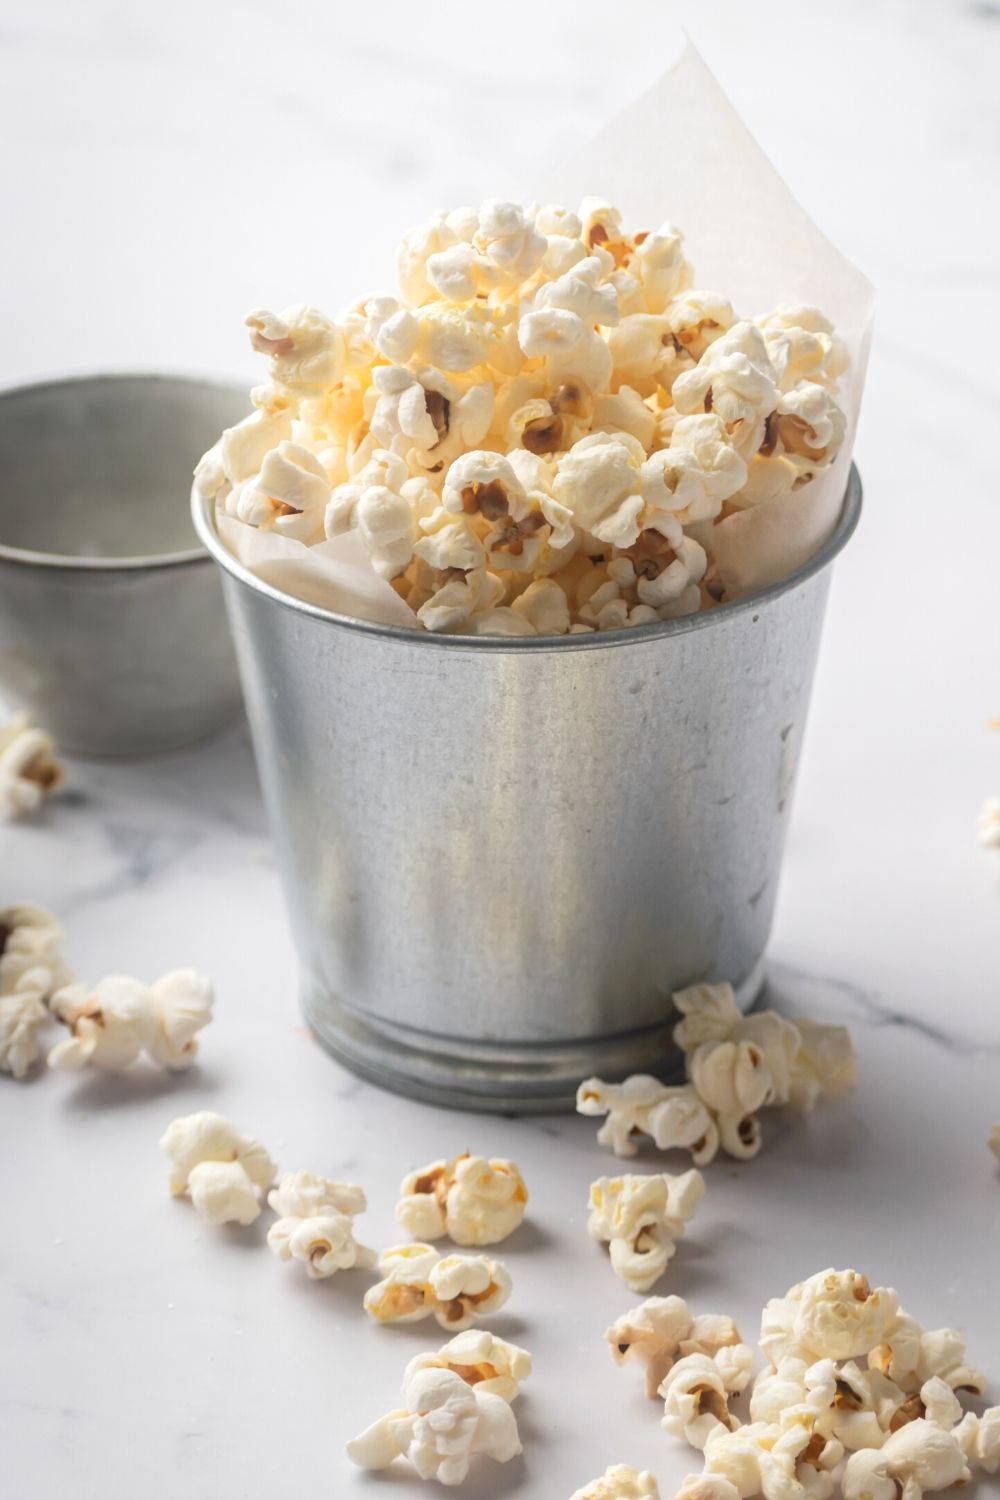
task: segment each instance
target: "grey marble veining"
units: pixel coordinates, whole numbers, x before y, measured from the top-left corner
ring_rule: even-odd
[[[613,10],[506,4],[501,20],[466,7],[331,7],[224,3],[155,10],[111,0],[87,9],[52,0],[0,19],[0,112],[10,149],[2,165],[8,275],[0,379],[118,365],[254,372],[241,340],[245,307],[307,299],[334,306],[387,276],[397,230],[437,205],[517,187],[536,166],[561,155],[654,78],[679,16],[807,208],[880,289],[877,335],[858,450],[867,496],[865,521],[837,571],[779,903],[772,987],[778,1007],[852,1025],[862,1061],[858,1092],[802,1121],[768,1115],[765,1149],[754,1163],[714,1163],[705,1200],[660,1289],[733,1316],[753,1336],[763,1301],[817,1268],[848,1263],[897,1288],[916,1317],[968,1330],[971,1357],[1000,1378],[1000,1176],[984,1140],[1000,1109],[1000,866],[977,848],[973,823],[984,796],[1000,791],[1000,737],[984,727],[1000,710],[994,560],[1000,553],[994,474],[1000,303],[995,183],[1000,161],[1000,27],[992,8],[959,0],[845,0],[834,9],[776,0],[767,17],[733,0],[706,7],[625,1]],[[360,1180],[370,1199],[358,1236],[377,1247],[395,1242],[395,1194],[404,1169],[468,1147],[521,1160],[531,1193],[530,1220],[503,1249],[516,1289],[494,1327],[532,1349],[537,1367],[518,1410],[526,1455],[504,1469],[482,1468],[463,1495],[561,1500],[612,1461],[653,1468],[666,1496],[693,1463],[602,1346],[602,1329],[632,1302],[585,1231],[587,1184],[615,1167],[587,1119],[483,1119],[402,1101],[344,1074],[313,1041],[298,1015],[295,968],[244,728],[190,753],[142,763],[73,763],[71,791],[31,823],[0,826],[0,903],[36,898],[60,913],[81,976],[199,966],[218,984],[217,1016],[191,1073],[0,1080],[0,1493],[12,1500],[262,1500],[290,1490],[339,1496],[417,1495],[412,1479],[361,1477],[342,1460],[343,1440],[394,1403],[404,1362],[435,1341],[436,1327],[375,1329],[360,1314],[363,1273],[314,1284],[266,1251],[263,1230],[212,1230],[167,1194],[157,1138],[174,1114],[215,1107],[260,1136],[283,1164]]]

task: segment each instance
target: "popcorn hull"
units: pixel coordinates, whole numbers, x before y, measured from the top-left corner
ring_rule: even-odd
[[[833,558],[851,535],[861,507],[861,482],[853,469],[835,534],[808,564],[780,585],[718,610],[651,627],[587,636],[526,639],[441,636],[349,620],[288,597],[251,576],[222,545],[203,502],[195,502],[196,525],[220,565],[262,781],[301,965],[303,1008],[318,1036],[347,1066],[385,1086],[439,1103],[508,1111],[569,1107],[580,1079],[670,1068],[671,992],[698,980],[730,980],[745,1007],[759,991]]]

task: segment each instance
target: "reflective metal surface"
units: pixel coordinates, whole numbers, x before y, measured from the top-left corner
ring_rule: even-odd
[[[383,1084],[440,1103],[500,1109],[561,1108],[584,1075],[657,1070],[667,1062],[671,991],[700,979],[730,979],[747,1005],[759,988],[833,558],[854,530],[861,503],[860,481],[853,470],[838,531],[815,558],[793,578],[750,599],[681,621],[601,635],[538,639],[443,637],[351,621],[289,598],[248,575],[218,541],[207,507],[195,501],[195,524],[221,566],[261,776],[302,968],[304,1008],[318,1035],[347,1065]]]
[[[159,376],[121,375],[64,380],[0,392],[0,694],[54,734],[61,748],[82,754],[121,756],[178,748],[207,736],[229,722],[240,709],[239,687],[215,568],[192,529],[187,499],[193,465],[222,429],[246,413],[246,392],[211,382]]]

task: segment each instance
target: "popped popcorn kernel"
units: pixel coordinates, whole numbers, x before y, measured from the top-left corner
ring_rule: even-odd
[[[169,1186],[173,1196],[188,1195],[197,1213],[209,1222],[218,1224],[232,1222],[248,1225],[256,1220],[261,1212],[260,1194],[270,1188],[277,1174],[277,1167],[260,1142],[241,1133],[228,1121],[216,1113],[204,1111],[174,1119],[160,1140],[160,1146],[170,1161]]]
[[[198,1050],[197,1033],[211,1021],[215,994],[209,980],[192,969],[178,969],[149,986],[127,976],[109,975],[91,987],[77,982],[60,988],[51,998],[51,1012],[69,1028],[70,1036],[53,1048],[48,1057],[49,1067],[72,1070],[89,1064],[109,1072],[123,1071],[144,1053],[154,1062],[168,1070],[181,1071],[192,1065]]]
[[[50,1020],[49,1011],[35,992],[29,991],[0,996],[0,1071],[22,1080],[40,1056],[40,1033]]]
[[[71,983],[75,977],[62,956],[63,932],[55,918],[45,909],[35,904],[26,902],[0,910],[0,996],[30,993],[47,1002],[57,990]]]
[[[268,1204],[279,1217],[268,1229],[268,1246],[282,1260],[296,1259],[303,1263],[310,1279],[327,1279],[341,1270],[375,1265],[375,1252],[355,1241],[353,1219],[368,1207],[363,1189],[354,1185],[324,1178],[306,1171],[283,1174],[278,1186],[268,1193]]]
[[[592,1238],[608,1243],[612,1267],[632,1292],[647,1292],[663,1273],[705,1190],[704,1180],[697,1170],[676,1177],[665,1173],[647,1176],[626,1175],[618,1178],[601,1178],[591,1185],[588,1230]]]
[[[511,1279],[502,1264],[486,1256],[441,1255],[428,1243],[412,1243],[389,1248],[378,1257],[378,1267],[383,1279],[367,1291],[364,1300],[365,1310],[377,1321],[383,1323],[410,1322],[433,1316],[441,1327],[457,1332],[470,1328],[477,1319],[486,1316],[504,1305],[511,1293]]]
[[[5,724],[0,725],[0,821],[11,820],[37,811],[44,799],[58,792],[66,781],[66,770],[57,758],[54,740],[42,730],[32,726],[26,713],[18,713]]]
[[[714,1357],[728,1350],[727,1362],[719,1366],[728,1392],[743,1390],[749,1381],[751,1351],[743,1342],[732,1318],[714,1315],[692,1316],[685,1301],[677,1296],[649,1298],[609,1327],[604,1335],[616,1364],[622,1365],[634,1360],[645,1368],[647,1396],[656,1397],[666,1376],[677,1360],[694,1354]]]
[[[522,1382],[532,1373],[532,1357],[526,1350],[503,1340],[486,1331],[470,1330],[460,1333],[436,1352],[417,1355],[408,1364],[405,1375],[406,1382],[421,1369],[446,1369],[454,1373],[479,1392],[494,1394],[510,1403],[518,1396]]]
[[[480,1454],[505,1463],[522,1451],[515,1418],[509,1404],[498,1395],[478,1390],[449,1368],[420,1368],[408,1374],[403,1391],[404,1405],[385,1416],[346,1445],[349,1459],[362,1468],[382,1469],[404,1456],[422,1479],[434,1479],[448,1486],[464,1482],[474,1457]]]
[[[523,1221],[528,1195],[521,1174],[513,1162],[499,1159],[490,1160],[465,1153],[448,1162],[439,1161],[409,1174],[403,1181],[396,1216],[402,1228],[415,1240],[433,1240],[447,1235],[460,1245],[487,1246],[507,1238]]]
[[[638,1471],[628,1465],[613,1465],[607,1469],[603,1476],[592,1481],[574,1492],[569,1500],[660,1500],[660,1493],[656,1480],[649,1471]]]

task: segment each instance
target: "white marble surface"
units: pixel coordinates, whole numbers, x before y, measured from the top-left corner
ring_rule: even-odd
[[[367,249],[433,205],[515,187],[533,161],[555,157],[655,76],[671,22],[680,16],[805,205],[880,289],[877,339],[858,454],[869,497],[862,529],[838,567],[773,946],[775,959],[831,982],[793,981],[788,1004],[854,1025],[863,1065],[857,1095],[799,1125],[776,1123],[757,1162],[712,1166],[709,1194],[664,1286],[753,1327],[763,1299],[825,1264],[852,1264],[897,1287],[921,1320],[967,1328],[974,1358],[1000,1376],[1000,1178],[983,1142],[1000,1109],[1000,877],[973,835],[979,803],[1000,785],[1000,742],[984,725],[1000,708],[997,662],[1000,525],[993,482],[1000,308],[996,182],[1000,161],[1000,20],[990,7],[949,0],[849,0],[823,5],[505,4],[498,29],[468,6],[202,5],[46,4],[0,10],[0,105],[6,272],[0,380],[110,366],[246,370],[239,325],[245,306],[306,298],[332,304],[379,277]],[[0,1088],[0,1490],[9,1500],[256,1500],[289,1490],[338,1496],[417,1493],[404,1473],[369,1480],[345,1464],[343,1439],[393,1402],[403,1361],[434,1338],[425,1327],[379,1331],[359,1315],[363,1274],[314,1285],[263,1249],[263,1229],[211,1231],[166,1194],[157,1137],[173,1114],[211,1106],[259,1134],[284,1163],[363,1181],[371,1198],[362,1236],[377,1246],[392,1241],[394,1192],[405,1166],[468,1147],[519,1158],[532,1188],[531,1221],[504,1250],[517,1290],[494,1327],[535,1350],[537,1371],[519,1409],[526,1455],[503,1470],[485,1466],[467,1494],[558,1500],[614,1460],[652,1467],[668,1496],[690,1461],[600,1344],[603,1327],[631,1301],[583,1230],[587,1183],[610,1166],[587,1121],[471,1119],[404,1102],[357,1083],[312,1043],[296,1011],[294,966],[244,732],[236,730],[202,751],[138,766],[74,765],[73,790],[35,823],[0,829],[0,901],[40,899],[65,920],[73,963],[84,976],[197,964],[217,980],[219,1008],[196,1071],[180,1079],[45,1076]]]

